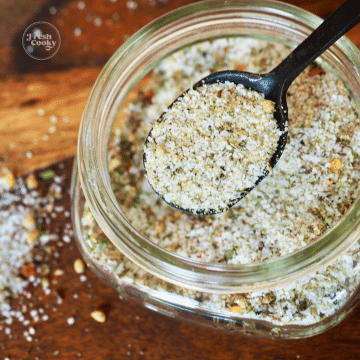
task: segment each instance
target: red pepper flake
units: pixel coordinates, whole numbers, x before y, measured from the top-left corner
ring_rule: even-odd
[[[219,90],[217,94],[218,97],[221,98],[222,90]]]
[[[154,94],[152,90],[150,89],[146,91],[143,96],[142,103],[145,105],[151,105],[152,103],[152,98]]]
[[[315,76],[317,75],[321,75],[325,73],[325,72],[322,68],[316,67],[311,69],[310,69],[307,75],[309,77]]]
[[[31,262],[31,263],[26,264],[25,266],[21,268],[21,273],[22,275],[27,277],[32,276],[36,276],[37,273],[35,267],[34,263]]]
[[[145,96],[145,97],[152,98],[154,94],[152,90],[150,89],[146,91]]]
[[[340,213],[343,215],[347,212],[350,206],[350,203],[348,201],[344,200],[343,202],[342,200],[342,203],[340,207]]]
[[[240,71],[244,71],[246,67],[244,63],[240,63],[239,61],[235,60],[231,62],[231,67],[235,70]]]
[[[241,63],[239,63],[236,68],[236,70],[240,71],[244,71],[245,69],[245,64]]]

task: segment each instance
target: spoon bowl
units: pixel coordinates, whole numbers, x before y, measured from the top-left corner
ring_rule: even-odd
[[[279,138],[276,151],[274,152],[270,161],[271,168],[273,168],[279,160],[284,150],[286,144],[288,133],[287,123],[288,117],[286,97],[286,93],[291,84],[300,73],[312,62],[333,44],[343,35],[360,21],[360,13],[357,5],[357,0],[347,0],[334,12],[307,38],[297,47],[294,49],[286,59],[269,73],[265,74],[255,74],[246,72],[234,71],[223,71],[214,73],[204,78],[192,87],[196,89],[205,84],[223,83],[228,82],[243,86],[248,89],[253,90],[264,95],[266,100],[271,100],[275,105],[275,111],[273,115],[279,129],[282,133]],[[199,209],[183,208],[176,204],[168,201],[150,184],[155,192],[166,202],[173,207],[188,213],[200,215],[209,215],[222,212],[227,210],[243,198],[252,190],[269,174],[269,170],[265,168],[252,187],[242,190],[241,195],[229,201],[227,206],[215,209]],[[146,175],[148,166],[146,155],[144,151],[143,162]],[[152,140],[152,129],[148,134],[145,145]],[[176,99],[169,107],[169,109],[183,97],[187,91]],[[158,121],[160,122],[165,113],[163,113]]]

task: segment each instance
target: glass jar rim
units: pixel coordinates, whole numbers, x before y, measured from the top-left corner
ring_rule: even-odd
[[[258,16],[270,15],[277,16],[280,24],[282,17],[312,29],[316,28],[322,21],[319,17],[292,5],[270,0],[255,2],[248,0],[209,0],[180,8],[152,22],[135,34],[117,50],[101,72],[91,92],[83,117],[79,133],[77,159],[79,167],[79,179],[91,211],[104,232],[117,248],[136,264],[156,276],[174,284],[199,291],[229,293],[255,291],[280,286],[306,276],[324,267],[334,261],[342,254],[358,239],[359,221],[360,207],[354,205],[348,211],[348,215],[327,233],[315,242],[292,253],[273,259],[242,265],[234,265],[206,263],[183,257],[162,248],[148,240],[133,227],[122,213],[111,188],[107,165],[107,149],[109,137],[106,132],[109,126],[110,113],[115,111],[112,99],[121,95],[118,91],[121,83],[126,81],[126,77],[131,75],[130,64],[126,63],[129,54],[134,54],[139,46],[150,39],[155,43],[160,36],[172,36],[181,27],[210,16],[216,17],[229,13],[235,9],[239,11],[250,11]],[[355,69],[360,67],[360,52],[345,36],[337,42],[337,46],[351,59]],[[123,98],[130,89],[123,89]],[[153,51],[150,45],[148,51]],[[136,61],[142,61],[140,56]]]

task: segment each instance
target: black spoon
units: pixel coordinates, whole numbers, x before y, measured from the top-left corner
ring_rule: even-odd
[[[228,81],[237,84],[241,84],[250,89],[264,94],[265,98],[275,103],[275,110],[274,117],[277,121],[278,127],[283,133],[279,139],[277,149],[271,159],[270,163],[272,168],[276,165],[284,150],[287,139],[287,123],[288,117],[287,110],[286,93],[289,87],[296,77],[313,61],[332,45],[337,40],[360,21],[359,0],[347,0],[336,10],[307,38],[296,48],[292,51],[288,57],[268,74],[254,74],[246,72],[232,71],[223,71],[214,73],[206,77],[194,85],[194,89],[205,84],[222,83]],[[218,213],[227,210],[238,202],[245,196],[268,175],[269,171],[264,169],[263,175],[258,178],[254,187],[248,188],[237,198],[230,201],[226,207],[219,209],[202,209],[198,210],[188,209],[184,209],[173,203],[167,203],[175,208],[189,213],[201,215],[208,215]],[[143,162],[146,174],[147,168],[146,156],[144,152]],[[145,144],[147,143],[152,135],[152,129],[148,135]],[[165,201],[164,197],[154,189],[155,192]],[[184,95],[183,93],[169,108]],[[164,114],[161,114],[160,120]]]

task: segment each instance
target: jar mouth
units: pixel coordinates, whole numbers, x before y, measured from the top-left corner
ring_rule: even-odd
[[[79,134],[77,159],[79,179],[90,209],[102,230],[116,247],[136,264],[156,276],[176,285],[205,292],[237,293],[262,290],[286,284],[308,275],[324,267],[334,261],[350,247],[360,236],[360,204],[358,199],[348,211],[344,218],[316,241],[294,252],[277,258],[244,265],[235,265],[206,263],[182,257],[155,244],[144,236],[131,225],[124,215],[112,191],[108,166],[108,147],[113,123],[125,99],[135,85],[162,59],[174,51],[193,43],[221,36],[249,36],[269,39],[293,45],[299,43],[307,36],[322,22],[320,18],[294,6],[270,0],[257,2],[242,0],[220,1],[212,0],[194,4],[174,11],[149,24],[130,38],[112,57],[101,72],[93,88],[84,113]],[[360,104],[360,77],[358,71],[360,67],[360,58],[359,51],[347,38],[343,37],[323,55],[323,59],[340,77],[351,74],[352,83],[348,84],[356,101]]]

